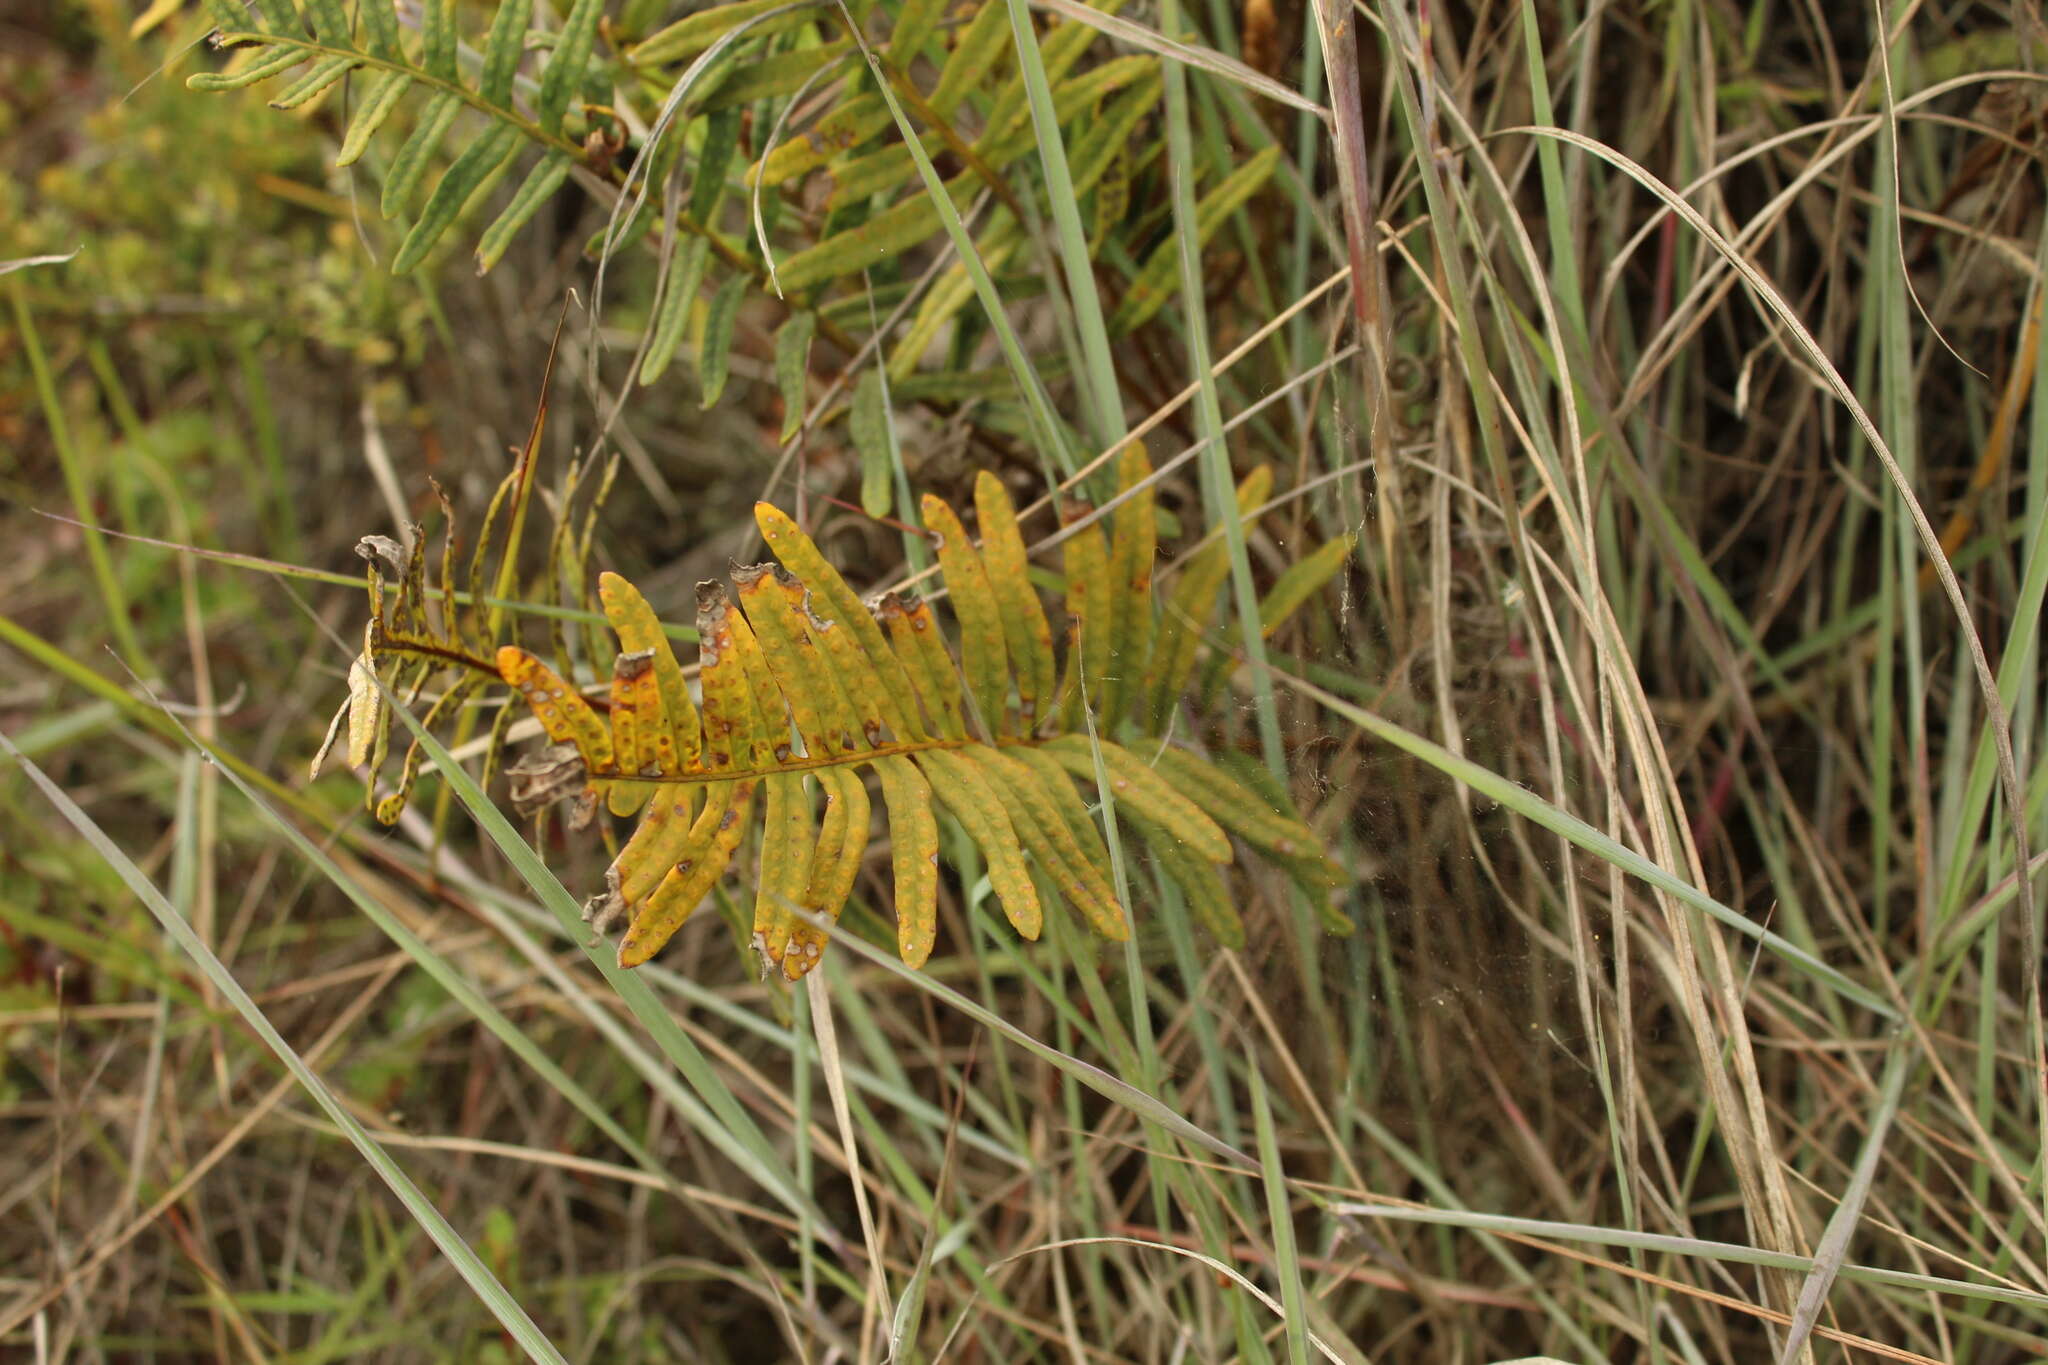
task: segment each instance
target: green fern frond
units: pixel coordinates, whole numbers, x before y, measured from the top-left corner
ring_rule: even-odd
[[[945,501],[927,495],[923,505],[958,630],[957,659],[929,603],[893,592],[865,605],[789,515],[764,502],[755,517],[774,560],[698,586],[698,697],[645,597],[617,574],[600,575],[597,594],[619,644],[603,697],[516,643],[499,643],[488,659],[462,617],[438,632],[427,625],[423,538],[419,538],[390,601],[372,563],[373,622],[363,670],[455,666],[504,682],[534,716],[549,746],[514,769],[514,806],[529,812],[566,798],[576,825],[603,809],[639,820],[585,911],[599,932],[619,934],[619,963],[630,968],[657,954],[724,874],[751,828],[760,826],[753,937],[762,956],[792,980],[816,966],[826,941],[815,918],[835,919],[852,892],[871,840],[871,803],[862,770],[877,774],[889,837],[901,955],[920,966],[934,947],[940,811],[952,818],[978,851],[1000,908],[1020,937],[1037,938],[1054,894],[1109,940],[1129,937],[1130,909],[1119,901],[1104,832],[1089,809],[1105,772],[1115,807],[1213,934],[1234,945],[1245,935],[1223,875],[1242,843],[1328,903],[1343,877],[1284,794],[1250,786],[1195,752],[1146,737],[1172,708],[1160,699],[1189,680],[1208,615],[1194,599],[1215,584],[1209,548],[1197,552],[1176,596],[1187,623],[1156,622],[1149,579],[1157,532],[1149,465],[1135,442],[1118,459],[1120,497],[1106,537],[1091,523],[1067,535],[1069,645],[1063,671],[1045,607],[1027,576],[1026,551],[1008,493],[991,474],[976,479],[979,545]],[[1298,577],[1269,599],[1277,616],[1307,599]],[[1248,509],[1264,498],[1264,479],[1241,490]],[[1065,673],[1066,706],[1056,706],[1052,679]],[[444,693],[437,714],[469,693],[460,686]]]
[[[353,72],[369,73],[343,138],[336,165],[354,165],[414,87],[431,92],[385,175],[381,210],[387,219],[407,212],[464,106],[485,115],[490,124],[441,173],[392,262],[394,274],[417,267],[461,217],[469,204],[510,162],[523,142],[541,146],[544,155],[480,238],[476,257],[481,271],[495,265],[518,232],[562,186],[584,150],[570,134],[587,121],[574,100],[590,71],[604,0],[574,0],[560,28],[537,52],[541,70],[531,118],[513,103],[519,69],[525,61],[534,0],[499,0],[481,45],[479,69],[472,84],[460,72],[453,0],[424,0],[419,9],[417,43],[408,53],[394,0],[359,0],[353,24],[341,0],[300,0],[311,34],[290,0],[264,0],[251,14],[221,0],[208,0],[217,46],[238,51],[229,69],[188,77],[188,88],[205,91],[240,89],[296,71],[301,74],[270,100],[275,109],[296,109],[323,95]]]
[[[868,338],[870,294],[902,287],[903,261],[946,232],[939,194],[960,214],[986,196],[984,214],[962,238],[980,271],[1017,270],[1031,242],[1032,153],[1041,135],[1028,92],[1041,77],[1067,152],[1062,193],[1080,197],[1095,217],[1087,248],[1130,277],[1110,323],[1119,332],[1144,325],[1168,295],[1174,248],[1154,246],[1148,224],[1124,221],[1131,179],[1158,149],[1142,131],[1158,110],[1162,60],[1152,53],[1118,53],[1092,24],[1046,20],[1032,62],[1021,63],[1005,3],[902,0],[891,6],[855,5],[853,19],[826,0],[726,0],[656,28],[663,6],[628,0],[607,21],[605,0],[495,0],[459,8],[453,0],[203,0],[226,65],[188,78],[192,89],[227,90],[274,82],[273,106],[302,109],[347,90],[337,166],[381,165],[381,213],[404,227],[390,256],[394,273],[413,271],[467,232],[479,273],[491,270],[581,170],[625,191],[624,214],[591,239],[588,252],[655,251],[661,261],[635,377],[643,386],[666,379],[688,340],[701,399],[709,407],[725,390],[747,300],[772,282],[784,308],[771,371],[784,399],[784,440],[800,432],[813,338],[846,355],[883,343],[883,373],[819,419],[846,422],[863,455],[863,506],[891,511],[894,473],[876,418],[884,379],[895,401],[948,405],[988,396],[973,418],[988,431],[1047,440],[1043,416],[1019,416],[1016,362],[983,375],[930,365],[948,336],[970,340],[986,295],[964,256],[928,284],[898,335]],[[1268,148],[1224,174],[1199,204],[1197,237],[1205,241],[1271,179],[1278,148]],[[907,136],[952,163],[952,179],[928,191]],[[1057,383],[1068,358],[1057,353],[1031,358],[1038,380]],[[1109,678],[1099,697],[1120,707],[1142,680]],[[383,159],[371,154],[381,135],[393,144]],[[1092,0],[1107,15],[1128,0]]]

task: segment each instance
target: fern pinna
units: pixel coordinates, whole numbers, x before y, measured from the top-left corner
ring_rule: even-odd
[[[1186,694],[1227,563],[1220,541],[1195,552],[1161,614],[1150,590],[1157,532],[1149,465],[1135,443],[1121,454],[1109,536],[1090,521],[1071,522],[1064,543],[1067,623],[1062,651],[1029,574],[1015,510],[1000,481],[984,471],[975,482],[978,547],[948,504],[927,494],[922,506],[958,626],[958,663],[929,600],[894,591],[866,606],[789,515],[763,502],[755,515],[775,563],[746,566],[698,586],[696,690],[646,599],[620,575],[601,574],[598,596],[620,643],[605,696],[591,698],[558,668],[517,644],[502,644],[489,661],[464,653],[455,634],[436,645],[417,606],[408,620],[372,619],[364,671],[403,655],[490,671],[523,697],[550,744],[510,770],[514,806],[528,814],[566,798],[578,828],[602,809],[639,820],[584,912],[599,933],[619,933],[618,962],[633,967],[657,954],[724,874],[752,827],[760,826],[753,937],[762,956],[794,980],[819,962],[831,921],[850,897],[870,843],[872,804],[861,770],[876,774],[886,813],[901,957],[920,966],[934,949],[940,851],[938,811],[947,812],[977,847],[1004,915],[1025,939],[1040,935],[1046,895],[1058,895],[1110,940],[1129,936],[1108,850],[1089,805],[1097,802],[1138,835],[1205,924],[1225,944],[1242,944],[1244,929],[1221,871],[1234,860],[1233,835],[1288,873],[1323,906],[1331,927],[1349,927],[1328,903],[1344,877],[1276,784],[1238,778],[1188,749],[1154,738],[1127,746],[1115,738],[1160,734]],[[1299,572],[1269,594],[1269,628],[1308,595]],[[1340,542],[1305,563],[1320,583],[1342,562]],[[1241,509],[1258,505],[1270,481],[1261,471],[1239,488]],[[421,587],[423,555],[416,543],[407,580]],[[390,819],[405,788],[377,808]]]

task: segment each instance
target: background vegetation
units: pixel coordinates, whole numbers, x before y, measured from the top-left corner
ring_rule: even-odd
[[[2039,652],[2048,425],[2038,392],[2043,32],[2032,7],[1955,3],[1219,4],[1132,6],[1084,33],[1078,0],[685,12],[660,0],[306,6],[69,0],[0,10],[0,527],[0,1121],[0,1353],[11,1359],[1284,1360],[2032,1360],[2048,1356],[2048,1197],[2038,901],[2015,871],[2048,844]],[[531,426],[561,320],[523,597],[579,600],[531,569],[609,471],[592,552],[687,626],[692,582],[759,555],[752,501],[791,508],[857,587],[887,587],[928,564],[909,489],[967,505],[974,471],[995,468],[1020,497],[1105,498],[1086,462],[1141,427],[1163,478],[1162,582],[1212,538],[1232,563],[1180,732],[1282,779],[1353,878],[1331,937],[1284,877],[1239,859],[1246,949],[1223,948],[1136,857],[1131,945],[1011,935],[972,866],[942,885],[938,952],[919,974],[892,963],[886,856],[874,849],[816,993],[763,981],[724,918],[701,913],[655,966],[606,979],[574,917],[606,850],[549,826],[537,858],[469,782],[429,777],[393,828],[363,814],[359,776],[305,778],[363,627],[355,543],[432,515],[435,479],[472,526]],[[1308,547],[1354,534],[1353,559],[1270,640],[1254,606]],[[1243,537],[1219,509],[1254,465],[1273,467],[1275,507]],[[297,64],[248,89],[193,90],[250,72],[282,50]],[[231,52],[202,41],[233,22],[270,37]]]

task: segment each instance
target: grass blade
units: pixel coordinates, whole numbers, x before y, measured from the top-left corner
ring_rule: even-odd
[[[0,732],[0,750],[11,756],[55,808],[155,916],[166,933],[197,966],[343,1132],[511,1336],[533,1360],[567,1363],[483,1261],[382,1147],[329,1090],[271,1024],[266,1015],[161,892],[83,809]]]

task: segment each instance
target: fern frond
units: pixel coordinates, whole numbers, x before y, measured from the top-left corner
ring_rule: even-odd
[[[1197,551],[1175,594],[1184,623],[1156,622],[1149,582],[1158,533],[1148,463],[1135,443],[1118,458],[1119,503],[1104,535],[1093,519],[1067,536],[1069,725],[1051,704],[1060,662],[1008,494],[990,474],[976,480],[979,547],[949,504],[929,495],[923,504],[960,637],[957,664],[930,603],[893,592],[866,606],[787,513],[762,503],[755,518],[775,559],[698,586],[698,698],[647,600],[618,574],[600,575],[597,592],[619,645],[600,701],[596,668],[587,687],[517,644],[503,643],[487,661],[467,652],[459,617],[440,634],[428,628],[423,537],[402,563],[402,589],[388,606],[373,562],[377,614],[361,668],[383,669],[412,660],[469,666],[510,686],[536,718],[549,747],[514,771],[516,806],[568,798],[573,824],[598,808],[638,820],[585,912],[600,933],[620,932],[620,964],[645,963],[682,927],[759,825],[752,936],[764,960],[792,980],[813,968],[865,865],[873,809],[862,771],[872,768],[882,788],[902,958],[921,965],[934,947],[942,810],[977,851],[1003,915],[1021,938],[1038,938],[1052,899],[1071,906],[1105,939],[1127,939],[1133,926],[1092,801],[1106,773],[1110,800],[1207,928],[1226,944],[1245,936],[1223,876],[1240,840],[1328,905],[1343,876],[1286,798],[1156,738],[1132,748],[1146,728],[1124,717],[1152,678],[1153,715],[1171,711],[1191,675],[1216,594],[1213,546]],[[1306,597],[1298,578],[1269,599],[1279,617]],[[1254,475],[1239,492],[1246,510],[1263,501],[1268,479]],[[352,757],[372,722],[351,712]]]
[[[481,65],[473,85],[466,84],[456,59],[458,43],[453,0],[425,0],[419,8],[417,52],[407,52],[394,0],[359,0],[353,25],[341,0],[299,0],[312,31],[310,38],[290,0],[266,0],[258,6],[254,25],[231,4],[210,4],[218,45],[255,50],[258,55],[232,71],[198,73],[187,80],[194,90],[223,91],[259,83],[304,67],[298,77],[269,101],[275,109],[294,109],[313,101],[354,71],[374,73],[344,133],[337,165],[354,165],[414,87],[431,91],[410,134],[389,166],[382,194],[382,213],[389,219],[407,211],[463,106],[487,116],[490,125],[443,170],[393,260],[394,274],[413,270],[457,221],[470,201],[512,159],[523,141],[545,149],[506,207],[483,233],[476,256],[482,271],[496,264],[518,232],[562,186],[583,149],[570,137],[570,114],[590,67],[603,0],[576,0],[544,54],[533,118],[514,105],[513,94],[533,14],[533,0],[499,0],[481,44]]]

